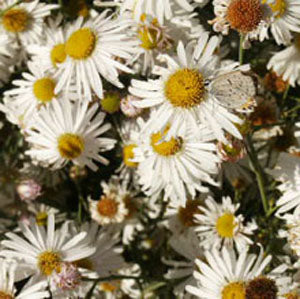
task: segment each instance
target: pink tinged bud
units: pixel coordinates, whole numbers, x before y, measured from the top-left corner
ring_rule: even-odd
[[[131,95],[129,95],[121,99],[120,106],[121,110],[125,116],[130,117],[135,117],[141,114],[143,109],[135,107],[132,103],[133,101],[137,101],[138,99],[138,98]]]
[[[220,142],[218,142],[217,147],[219,154],[220,155],[222,160],[225,161],[234,163],[245,157],[246,153],[246,150],[243,141],[236,139],[232,139],[228,144],[224,144]]]
[[[37,197],[41,195],[41,187],[36,181],[32,179],[27,179],[29,180],[24,180],[20,182],[16,188],[18,194],[21,200],[26,201],[32,201],[36,199]]]
[[[60,266],[60,271],[55,273],[53,278],[55,283],[57,287],[64,291],[67,290],[71,290],[76,289],[79,285],[81,281],[81,275],[78,269],[74,264],[67,262],[62,262]]]

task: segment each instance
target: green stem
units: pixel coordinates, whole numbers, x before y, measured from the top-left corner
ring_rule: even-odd
[[[285,102],[288,96],[289,91],[290,89],[290,85],[288,85],[282,97],[282,99],[280,105],[280,111],[283,111]]]
[[[283,104],[288,95],[290,89],[290,85],[288,85],[283,95],[282,102],[283,100]]]
[[[5,9],[1,11],[0,12],[0,16],[3,16],[5,12],[6,12],[13,8],[19,4],[22,3],[23,0],[19,0],[17,1],[13,4]]]
[[[246,150],[248,150],[248,154],[254,170],[258,184],[260,194],[265,214],[268,215],[268,204],[264,183],[265,179],[264,178],[264,174],[260,164],[257,158],[255,150],[250,135],[246,135],[248,136],[246,137],[249,149]]]
[[[81,195],[80,195],[78,199],[78,212],[77,217],[79,225],[80,224],[82,223],[82,209],[83,199]]]
[[[239,52],[239,61],[241,65],[243,64],[244,54],[244,50],[243,46],[245,38],[245,37],[241,32],[240,37]]]

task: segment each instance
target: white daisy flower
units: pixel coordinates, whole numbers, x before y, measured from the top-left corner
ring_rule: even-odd
[[[197,46],[196,46],[192,55],[185,50],[183,44],[180,42],[177,49],[177,58],[172,58],[165,55],[164,58],[168,64],[168,68],[157,68],[156,73],[160,75],[159,80],[148,80],[148,82],[132,80],[132,86],[128,89],[132,94],[143,99],[133,103],[138,107],[144,108],[153,107],[157,107],[157,109],[146,127],[159,130],[165,127],[167,123],[172,122],[172,126],[169,132],[170,135],[176,134],[183,123],[189,123],[195,132],[200,132],[199,127],[199,122],[206,124],[211,128],[217,139],[226,143],[226,139],[224,135],[224,130],[241,140],[242,136],[235,125],[244,122],[238,117],[232,113],[224,101],[220,102],[212,91],[215,81],[210,79],[222,73],[229,73],[236,68],[239,64],[231,64],[220,71],[217,65],[217,57],[213,54],[219,43],[219,39],[215,36],[209,39],[208,33],[203,33],[200,38]],[[228,92],[231,87],[228,81],[223,84],[228,84]],[[207,81],[211,82],[207,85]]]
[[[140,118],[136,120],[124,120],[121,124],[119,129],[118,127],[119,134],[121,138],[122,156],[122,163],[118,169],[117,168],[117,173],[119,173],[122,180],[129,183],[135,184],[138,178],[136,170],[138,166],[138,162],[135,162],[135,158],[138,160],[140,159],[135,157],[136,156],[138,157],[142,156],[142,152],[139,148],[140,139],[139,141],[140,133],[140,129],[143,124],[143,120]]]
[[[55,87],[57,83],[56,79],[38,63],[29,61],[28,64],[28,68],[29,72],[22,73],[22,79],[12,81],[12,83],[15,87],[8,90],[4,92],[4,96],[10,98],[6,100],[6,102],[10,101],[7,108],[12,107],[16,107],[18,115],[17,118],[21,120],[23,124],[28,124],[30,120],[34,117],[37,112],[42,106],[47,105],[54,99],[59,101],[63,100],[63,92],[55,93]],[[69,93],[69,99],[75,99],[76,95]]]
[[[259,40],[262,41],[266,38],[268,38],[268,33],[267,31],[269,26],[271,32],[274,37],[277,44],[279,45],[283,44],[286,45],[290,43],[292,39],[292,32],[300,32],[300,14],[299,16],[300,8],[300,3],[296,0],[269,0],[265,1],[261,3],[265,3],[269,9],[269,15],[268,26],[264,26],[255,38],[259,37]]]
[[[166,279],[183,279],[174,287],[173,291],[177,298],[188,299],[193,296],[186,292],[185,287],[188,285],[196,286],[197,282],[192,273],[197,269],[195,262],[196,259],[204,259],[203,248],[200,247],[199,241],[194,231],[190,230],[185,234],[182,234],[178,236],[174,235],[169,239],[169,243],[173,250],[177,252],[180,255],[186,259],[184,260],[170,260],[163,258],[162,262],[170,267],[167,272],[165,276]]]
[[[106,17],[110,11],[106,10],[96,17],[84,21],[83,17],[78,18],[76,22],[68,28],[67,35],[67,40],[65,44],[65,52],[67,56],[65,62],[59,65],[59,69],[57,75],[59,79],[55,92],[58,92],[65,88],[68,92],[72,80],[76,81],[77,92],[80,97],[82,93],[90,102],[93,91],[98,97],[103,98],[103,85],[100,75],[115,86],[122,88],[123,84],[118,80],[119,71],[133,72],[115,58],[120,58],[126,61],[132,59],[136,42],[128,39],[125,30],[132,24],[132,20],[113,19],[113,15]]]
[[[107,277],[111,275],[117,275],[119,270],[124,267],[126,263],[122,255],[123,250],[121,246],[119,245],[120,241],[120,233],[115,231],[112,226],[102,228],[95,222],[90,224],[86,223],[81,226],[78,230],[73,222],[72,229],[72,235],[76,235],[81,232],[86,232],[87,234],[86,238],[81,242],[91,244],[89,245],[96,248],[95,253],[88,257],[77,261],[75,263],[77,267],[91,271],[89,272],[83,272],[89,277],[94,278]]]
[[[278,76],[282,76],[283,80],[288,82],[291,86],[295,87],[296,83],[300,85],[300,37],[296,36],[292,45],[285,49],[274,54],[270,60],[267,66],[268,69],[272,69],[276,72]]]
[[[86,166],[95,171],[99,168],[94,161],[97,161],[106,165],[110,162],[98,153],[112,149],[115,143],[113,139],[102,137],[98,137],[111,128],[109,124],[102,124],[106,115],[101,112],[97,113],[98,105],[94,104],[89,107],[87,102],[82,103],[78,102],[72,103],[66,99],[63,101],[52,100],[48,107],[42,107],[39,113],[34,119],[30,127],[26,132],[26,139],[30,145],[30,149],[25,152],[35,161],[44,165],[50,165],[55,169],[62,168],[67,162],[72,161],[75,165]]]
[[[158,197],[163,190],[165,199],[170,198],[174,206],[185,206],[187,197],[195,198],[196,191],[203,192],[208,192],[208,188],[202,184],[207,183],[213,185],[219,185],[213,180],[212,176],[217,173],[219,159],[215,153],[216,147],[212,142],[213,138],[211,132],[207,127],[198,125],[198,129],[202,136],[196,139],[193,129],[189,126],[187,129],[183,124],[176,134],[171,135],[170,139],[165,139],[169,129],[172,130],[173,124],[167,126],[163,133],[155,131],[148,131],[146,135],[141,135],[141,148],[144,154],[138,166],[139,183],[142,185],[143,192],[148,196]],[[155,118],[155,114],[150,118]]]
[[[42,3],[38,0],[35,0],[28,3],[22,3],[15,5],[17,1],[13,0],[3,0],[0,5],[0,9],[4,11],[0,18],[1,24],[0,29],[4,32],[14,38],[19,38],[24,45],[32,43],[40,43],[43,38],[44,19],[51,14],[51,10],[55,9],[59,7],[57,4],[48,4]]]
[[[20,223],[20,228],[22,233],[21,237],[12,232],[6,233],[7,240],[1,241],[4,248],[0,253],[3,256],[10,258],[15,258],[21,260],[31,269],[31,273],[42,279],[51,281],[52,276],[55,271],[59,271],[61,262],[73,262],[87,257],[91,255],[95,252],[95,248],[87,242],[83,242],[87,234],[86,232],[82,232],[72,237],[69,236],[68,227],[68,223],[64,224],[61,229],[55,231],[55,218],[53,214],[49,214],[47,221],[47,229],[34,223],[29,226]]]
[[[218,299],[231,298],[246,298],[246,286],[247,282],[261,275],[271,260],[271,256],[264,257],[263,249],[261,248],[258,256],[254,254],[249,254],[246,249],[237,256],[233,249],[229,249],[224,246],[221,252],[215,249],[211,251],[206,251],[204,254],[207,262],[204,262],[197,258],[195,262],[199,269],[199,271],[194,272],[194,276],[198,283],[197,287],[187,285],[186,290],[199,298],[205,299],[210,298]]]
[[[164,25],[160,24],[157,18],[149,15],[143,14],[140,21],[135,24],[132,28],[132,33],[129,35],[138,40],[139,45],[137,48],[137,53],[135,59],[135,69],[141,68],[140,72],[144,75],[151,71],[155,64],[159,64],[159,54],[166,53],[172,53],[174,49],[174,45],[177,45],[180,40],[185,44],[187,44],[193,40],[198,39],[205,30],[199,23],[198,19],[194,18],[194,15],[184,11],[182,14],[178,15],[176,19],[166,20]],[[122,15],[126,18],[130,17],[129,13]]]
[[[89,199],[89,206],[92,219],[93,219],[101,225],[105,225],[114,224],[115,229],[120,232],[122,230],[122,243],[128,245],[134,238],[136,232],[142,230],[143,226],[137,216],[140,204],[143,199],[136,197],[137,191],[133,191],[128,188],[128,182],[124,181],[120,182],[120,179],[116,176],[112,176],[108,183],[104,182],[101,183],[103,194],[98,201]]]
[[[98,297],[96,298],[111,299],[121,298],[124,296],[129,296],[129,298],[138,299],[142,297],[141,291],[137,282],[137,280],[133,279],[124,279],[120,280],[113,280],[102,282],[98,285],[97,292]],[[136,277],[140,276],[141,272],[139,265],[133,264],[119,270],[119,275],[122,276],[136,276]],[[151,293],[146,292],[150,295]]]
[[[218,204],[212,197],[208,197],[206,201],[205,200],[206,207],[200,207],[200,213],[195,215],[195,222],[199,225],[194,229],[202,240],[201,243],[207,250],[213,247],[220,249],[222,246],[232,248],[234,244],[240,253],[242,251],[249,245],[253,243],[249,236],[253,234],[253,231],[257,229],[257,226],[255,222],[243,224],[244,218],[242,215],[235,215],[240,205],[239,204],[233,205],[230,197],[222,197],[222,204]]]
[[[114,223],[120,223],[124,221],[129,212],[125,204],[124,199],[127,195],[127,190],[124,188],[119,189],[120,185],[116,184],[113,176],[112,179],[107,183],[103,181],[101,182],[101,186],[103,190],[103,194],[99,200],[94,200],[89,197],[89,207],[91,215],[91,218],[101,225],[106,225]]]
[[[291,210],[295,208],[300,209],[300,171],[299,156],[287,153],[280,153],[277,163],[274,169],[269,172],[274,176],[274,178],[282,183],[277,187],[280,192],[281,190],[282,196],[276,201],[276,205],[278,209],[276,212],[276,216],[280,216],[280,214],[284,213]]]
[[[213,27],[214,31],[227,35],[230,29],[236,30],[245,36],[246,40],[248,40],[250,35],[252,36],[266,34],[267,36],[267,27],[270,13],[270,9],[263,1],[259,0],[213,0],[214,12],[216,16],[213,20],[209,22]]]
[[[50,71],[53,73],[57,70],[58,66],[65,61],[67,56],[65,52],[65,44],[66,40],[65,33],[65,29],[62,24],[63,15],[59,14],[56,19],[48,18],[47,21],[47,25],[44,30],[45,42],[36,44],[30,44],[27,48],[27,52],[32,56],[32,60],[40,65],[42,65],[45,71]]]
[[[37,281],[34,279],[30,279],[21,290],[19,293],[15,288],[14,284],[17,279],[19,272],[24,270],[20,264],[13,260],[6,260],[2,258],[0,260],[0,297],[7,299],[13,298],[18,299],[41,299],[50,297],[49,291],[46,291],[47,283],[46,281]]]
[[[66,213],[63,213],[59,211],[59,210],[55,208],[42,203],[29,203],[27,206],[28,211],[34,215],[34,218],[37,225],[42,226],[46,226],[47,224],[48,215],[52,214],[56,216],[55,217],[56,224],[60,223],[66,220]]]
[[[228,34],[229,29],[234,29],[245,35],[246,39],[263,41],[269,38],[269,28],[278,45],[290,43],[292,36],[291,32],[300,32],[300,18],[296,11],[299,10],[299,3],[295,0],[215,0],[213,1],[216,18],[210,22],[216,32],[222,32],[222,34]]]
[[[203,6],[209,1],[207,0],[118,0],[119,4],[121,7],[120,13],[122,14],[127,10],[131,11],[136,21],[139,21],[141,16],[144,14],[150,15],[154,17],[158,18],[159,23],[163,24],[165,19],[169,20],[175,16],[178,11],[178,8],[191,12],[193,11],[196,5],[192,3],[194,2]],[[95,3],[101,6],[101,1],[96,0]]]

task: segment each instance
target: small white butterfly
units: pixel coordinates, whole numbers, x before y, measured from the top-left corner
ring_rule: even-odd
[[[218,76],[210,81],[210,90],[213,95],[219,104],[227,108],[245,111],[251,111],[256,104],[255,97],[257,93],[257,87],[254,78],[247,74],[241,71],[237,70],[223,75]]]

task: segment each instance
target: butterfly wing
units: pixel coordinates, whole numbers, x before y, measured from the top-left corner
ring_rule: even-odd
[[[236,71],[231,73],[220,76],[213,80],[211,84],[211,91],[218,103],[223,106],[230,109],[238,109],[243,110],[253,106],[255,102],[254,98],[256,94],[256,86],[254,81],[252,77],[243,73],[240,71]]]

